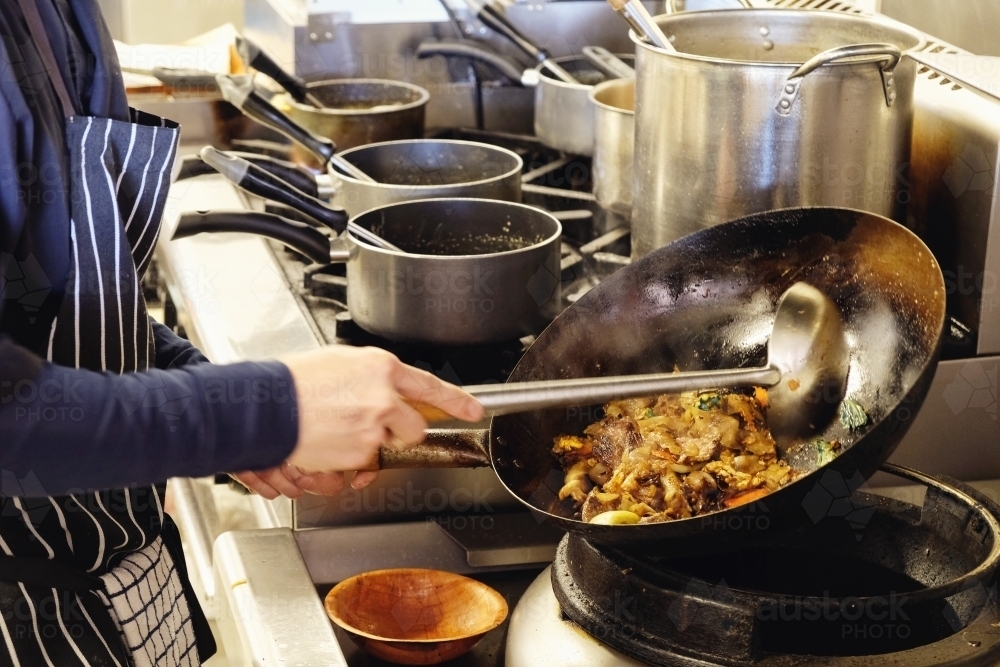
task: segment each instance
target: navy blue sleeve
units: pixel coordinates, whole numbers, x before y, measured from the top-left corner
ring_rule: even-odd
[[[287,367],[279,362],[243,363],[228,365],[196,364],[170,370],[152,370],[120,376],[58,366],[41,360],[0,334],[0,469],[21,479],[36,477],[31,495],[56,495],[161,482],[172,476],[205,476],[221,472],[269,468],[288,458],[298,438],[297,406],[293,381]]]
[[[202,363],[210,362],[202,353],[187,340],[177,335],[168,327],[160,323],[151,320],[152,327],[155,344],[155,367],[162,370],[167,370]]]

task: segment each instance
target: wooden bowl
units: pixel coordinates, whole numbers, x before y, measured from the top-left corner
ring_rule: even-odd
[[[489,586],[463,576],[443,571],[407,568],[370,571],[343,581],[333,588],[325,598],[325,608],[331,620],[345,630],[363,650],[383,660],[399,664],[418,665],[434,664],[455,658],[472,649],[488,631],[500,625],[507,616],[508,608],[504,598]]]

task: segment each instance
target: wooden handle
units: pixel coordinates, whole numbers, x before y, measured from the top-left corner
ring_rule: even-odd
[[[609,4],[617,11],[620,11],[627,3],[628,5],[628,0],[608,0]]]
[[[427,403],[407,398],[403,398],[405,403],[416,410],[430,423],[454,420],[454,416],[437,407]]]

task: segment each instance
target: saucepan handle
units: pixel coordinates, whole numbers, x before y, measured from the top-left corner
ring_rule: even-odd
[[[902,52],[897,46],[887,43],[866,43],[836,47],[818,54],[797,68],[788,78],[783,87],[776,109],[781,116],[788,116],[791,112],[805,76],[824,65],[846,58],[877,55],[882,56],[879,66],[887,105],[891,107],[896,98],[894,71],[902,57]]]
[[[242,36],[236,36],[237,49],[244,61],[251,67],[273,79],[298,102],[322,109],[322,104],[309,90],[304,80],[287,71],[276,62],[254,42]]]
[[[320,200],[305,193],[251,162],[231,153],[205,146],[200,153],[203,160],[211,165],[235,185],[257,196],[286,205],[320,222],[339,233],[346,228],[349,216],[342,208],[328,206]]]
[[[332,254],[331,239],[319,230],[306,224],[284,218],[274,214],[240,209],[190,212],[181,215],[172,239],[184,238],[207,232],[241,232],[265,236],[276,240],[300,252],[313,261],[322,264],[330,263]]]
[[[230,155],[239,157],[250,162],[299,190],[312,197],[320,197],[319,186],[316,175],[294,163],[264,155],[239,151],[226,151]],[[216,169],[203,161],[199,155],[187,155],[182,158],[182,164],[177,180],[218,173]]]
[[[246,76],[218,75],[217,79],[219,87],[224,99],[240,109],[243,113],[260,123],[286,136],[304,147],[319,158],[323,164],[329,163],[335,154],[336,146],[332,140],[318,135],[300,125],[274,106],[253,90],[252,77]]]

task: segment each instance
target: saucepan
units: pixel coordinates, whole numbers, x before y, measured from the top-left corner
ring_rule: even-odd
[[[242,210],[186,213],[181,216],[173,238],[182,238],[205,232],[246,232],[271,237],[297,250],[316,263],[345,263],[348,287],[347,304],[353,320],[365,330],[390,340],[441,345],[468,345],[512,340],[541,331],[558,313],[560,301],[560,222],[548,212],[518,203],[479,199],[431,199],[390,204],[354,216],[350,222],[379,236],[402,251],[385,250],[365,242],[350,230],[337,239],[313,226],[289,220],[273,214]]]
[[[846,397],[859,404],[868,416],[863,426],[835,421],[817,437],[840,443],[839,454],[831,460],[808,445],[789,451],[786,460],[799,474],[791,482],[757,501],[702,516],[659,523],[609,526],[586,523],[574,518],[575,508],[557,497],[566,475],[551,452],[555,436],[578,433],[601,416],[600,406],[542,410],[494,417],[488,432],[436,431],[425,444],[403,451],[383,450],[380,463],[383,468],[491,465],[507,489],[540,517],[599,544],[617,547],[645,546],[663,554],[734,549],[746,543],[733,537],[731,518],[765,513],[775,530],[809,520],[801,504],[823,474],[870,476],[886,461],[911,424],[925,396],[937,363],[945,317],[945,288],[940,268],[928,248],[909,230],[882,216],[840,208],[798,208],[757,214],[697,232],[664,247],[616,272],[569,307],[539,336],[514,369],[509,382],[666,372],[762,366],[779,296],[795,282],[807,282],[834,301],[843,319],[850,355]]]
[[[236,40],[237,49],[244,61],[252,68],[267,75],[281,86],[287,93],[272,97],[271,102],[301,125],[314,133],[332,140],[342,149],[383,141],[418,138],[423,135],[426,105],[431,97],[426,89],[409,83],[378,79],[350,79],[330,80],[307,83],[282,67],[253,41],[239,35]]]

